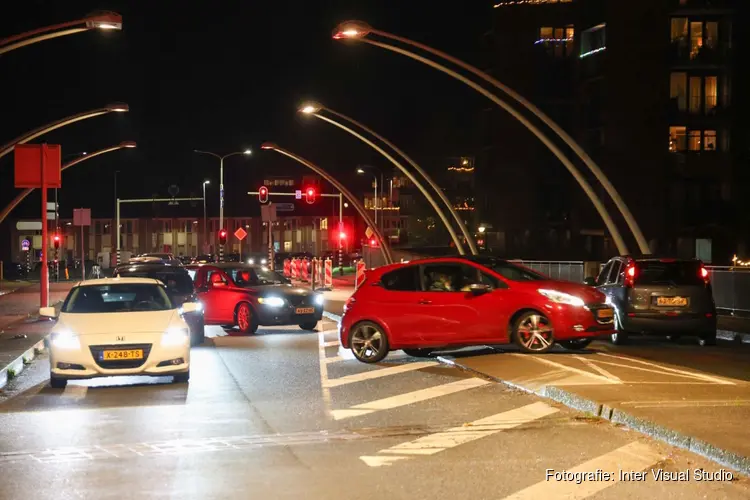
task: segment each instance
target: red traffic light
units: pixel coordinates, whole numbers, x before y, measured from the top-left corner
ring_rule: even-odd
[[[269,191],[267,187],[265,186],[261,186],[258,191],[259,201],[261,203],[267,203],[269,200]]]
[[[310,187],[305,190],[306,202],[309,204],[313,204],[315,201],[316,190],[312,187]]]
[[[228,232],[224,229],[220,229],[218,235],[219,239],[219,243],[222,245],[226,244]]]
[[[372,246],[376,246],[377,244],[377,240],[374,238],[373,237],[370,241],[370,245]]]
[[[61,236],[57,234],[56,233],[53,237],[53,244],[56,249],[60,247],[61,240]]]
[[[346,239],[346,233],[342,231],[342,232],[339,233],[339,236],[341,240]]]

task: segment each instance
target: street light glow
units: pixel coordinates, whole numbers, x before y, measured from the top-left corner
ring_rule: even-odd
[[[127,104],[121,103],[115,103],[107,106],[108,109],[113,112],[125,112],[129,111],[129,107]]]
[[[273,150],[277,149],[277,147],[275,143],[269,142],[265,142],[261,145],[261,149],[266,150]]]
[[[122,30],[122,16],[114,12],[103,12],[103,13],[90,16],[86,20],[86,27],[91,29],[114,30]]]
[[[247,149],[242,153],[246,155],[251,155],[252,153],[253,152],[249,149]]]
[[[206,180],[202,183],[205,185],[206,185],[210,184],[210,180]]]
[[[319,112],[322,108],[323,107],[319,104],[315,103],[307,103],[300,108],[299,111],[304,114],[311,114]]]
[[[358,168],[356,172],[358,173],[356,174],[364,174],[365,172],[362,168]]]
[[[346,21],[341,23],[333,30],[333,39],[353,39],[362,38],[368,35],[373,29],[366,23],[361,21]]]
[[[120,143],[119,147],[124,148],[136,148],[137,146],[136,142],[132,141],[125,141]],[[88,153],[84,152],[83,155],[85,155]]]
[[[484,226],[479,226],[478,229],[479,233],[484,233],[486,231],[486,227]]]

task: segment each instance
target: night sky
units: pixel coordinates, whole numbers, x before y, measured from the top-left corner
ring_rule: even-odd
[[[15,3],[13,16],[4,15],[0,22],[2,37],[78,18],[94,10],[112,10],[123,15],[123,32],[92,31],[49,40],[1,56],[4,93],[0,106],[2,143],[46,123],[113,102],[126,102],[131,112],[105,115],[74,124],[42,137],[48,142],[62,144],[63,155],[96,150],[130,139],[138,142],[137,150],[121,150],[77,165],[63,174],[63,188],[59,192],[62,217],[69,216],[73,207],[91,207],[93,217],[112,215],[114,171],[118,170],[118,193],[121,198],[167,196],[168,185],[178,184],[181,196],[200,195],[202,179],[210,179],[209,212],[218,215],[218,160],[193,153],[195,148],[227,153],[252,147],[253,158],[233,157],[225,162],[226,214],[247,215],[247,191],[257,189],[264,174],[304,174],[303,168],[275,153],[261,151],[258,146],[267,139],[308,158],[335,173],[350,187],[365,186],[353,173],[357,163],[386,167],[382,157],[350,136],[317,119],[305,119],[296,115],[297,106],[309,97],[360,120],[395,142],[417,158],[458,155],[468,138],[460,136],[461,124],[474,118],[480,100],[472,91],[443,75],[406,58],[368,45],[333,41],[330,34],[339,21],[360,18],[381,29],[422,41],[472,62],[479,62],[480,38],[491,26],[492,2],[477,1],[459,3],[414,1],[337,1],[102,2],[29,0]],[[0,198],[4,206],[17,192],[12,186],[13,154],[0,159]],[[38,215],[39,196],[31,196],[9,218]],[[453,142],[445,143],[445,125],[456,131]],[[423,164],[429,170],[438,166],[429,161]]]

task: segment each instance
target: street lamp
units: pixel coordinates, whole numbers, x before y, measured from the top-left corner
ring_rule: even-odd
[[[318,118],[344,130],[370,146],[386,158],[408,178],[421,191],[438,215],[448,231],[458,251],[462,255],[466,254],[462,242],[456,233],[452,225],[431,194],[417,178],[399,162],[375,143],[341,123],[319,113],[325,110],[326,112],[353,124],[374,137],[387,146],[403,158],[427,181],[443,202],[458,224],[473,254],[478,254],[472,235],[465,226],[463,221],[454,210],[452,205],[441,189],[423,169],[412,159],[388,140],[362,124],[349,117],[317,103],[309,103],[300,108],[300,112]]]
[[[122,30],[122,16],[113,12],[102,12],[104,13],[93,14],[85,18],[41,28],[5,38],[0,41],[0,55],[18,48],[42,41],[68,35],[96,29],[105,30]]]
[[[478,228],[478,232],[480,233],[484,233],[486,231],[486,227],[484,226],[479,226]]]
[[[310,169],[322,177],[341,193],[352,205],[373,231],[380,244],[379,246],[386,264],[390,264],[394,262],[390,248],[380,231],[374,224],[367,212],[352,193],[334,177],[318,166],[306,159],[280,147],[274,143],[266,142],[261,145],[261,149],[266,150],[273,150],[296,161]]]
[[[24,144],[42,135],[67,125],[86,119],[114,112],[126,112],[130,110],[127,104],[117,103],[100,108],[70,116],[33,130],[23,135],[16,138],[3,146],[0,150],[0,158],[11,152],[17,144]]]
[[[79,157],[65,164],[61,168],[61,172],[81,162],[85,161],[103,154],[125,148],[136,148],[136,143],[132,141],[125,141],[116,146],[114,146],[96,151]],[[0,223],[2,223],[12,210],[22,202],[35,188],[29,188],[24,190],[0,212]]]
[[[232,156],[239,155],[243,155],[248,156],[252,154],[252,150],[248,149],[227,154],[222,156],[215,153],[196,149],[193,151],[200,154],[204,154],[212,156],[220,160],[220,177],[219,181],[220,207],[220,219],[219,223],[220,229],[224,229],[223,220],[224,222],[224,189],[223,180],[224,160]],[[220,245],[219,250],[219,261],[223,262],[223,245]]]
[[[375,175],[373,175],[374,183],[374,221],[377,226],[378,222],[378,206],[379,202],[378,183],[378,177]],[[374,167],[370,166],[365,166],[370,169],[377,170],[380,174],[380,178],[381,180],[380,185],[381,193],[383,188],[383,173],[378,169]],[[367,172],[361,167],[357,169],[357,174],[363,175]],[[383,223],[381,219],[381,224]],[[382,220],[382,213],[381,218]]]
[[[204,221],[203,228],[203,232],[204,246],[203,253],[207,253],[208,243],[208,229],[207,222],[206,199],[206,185],[210,184],[210,180],[204,180],[202,184],[203,194]]]
[[[628,225],[635,238],[642,254],[650,254],[650,250],[643,234],[629,209],[607,177],[578,144],[558,125],[537,107],[516,92],[484,72],[460,60],[440,51],[420,43],[386,32],[374,29],[363,21],[347,21],[338,25],[332,34],[334,39],[346,39],[360,41],[395,52],[430,66],[464,83],[491,100],[510,114],[520,122],[530,131],[558,158],[574,177],[594,205],[605,224],[621,254],[628,254],[627,248],[616,226],[598,196],[575,166],[555,144],[533,124],[507,103],[475,82],[436,62],[402,48],[365,38],[370,34],[393,40],[414,47],[448,61],[481,78],[504,92],[523,106],[554,131],[578,156],[595,175],[612,199]]]

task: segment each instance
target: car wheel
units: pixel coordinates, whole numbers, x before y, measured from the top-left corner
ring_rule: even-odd
[[[256,333],[258,326],[249,304],[243,302],[238,305],[235,316],[236,318],[236,323],[241,333],[245,334]]]
[[[403,352],[410,356],[415,357],[424,358],[429,356],[434,350],[430,348],[415,348],[413,349],[403,349]]]
[[[389,346],[387,336],[380,326],[372,322],[365,321],[355,325],[350,334],[349,344],[354,355],[359,361],[366,363],[375,363],[381,361],[388,354]]]
[[[196,328],[194,333],[191,330],[192,336],[191,346],[195,346],[203,344],[205,340],[205,325],[202,321]]]
[[[551,349],[555,344],[553,329],[550,321],[547,317],[540,313],[535,311],[530,311],[521,315],[515,323],[513,335],[516,343],[523,351],[531,353],[542,353]]]
[[[578,339],[563,341],[559,341],[559,344],[565,348],[571,350],[579,350],[584,349],[589,346],[593,339],[586,338],[584,339]]]
[[[67,379],[58,377],[51,375],[50,376],[50,386],[55,389],[62,389],[66,388],[67,384]]]
[[[314,331],[317,325],[317,321],[308,321],[310,322],[305,322],[298,325],[301,329],[309,331]]]
[[[188,372],[176,374],[173,377],[173,383],[189,383],[190,373],[188,370]]]
[[[717,335],[715,331],[708,334],[702,335],[699,338],[699,345],[703,347],[708,346],[715,346],[717,343]]]

